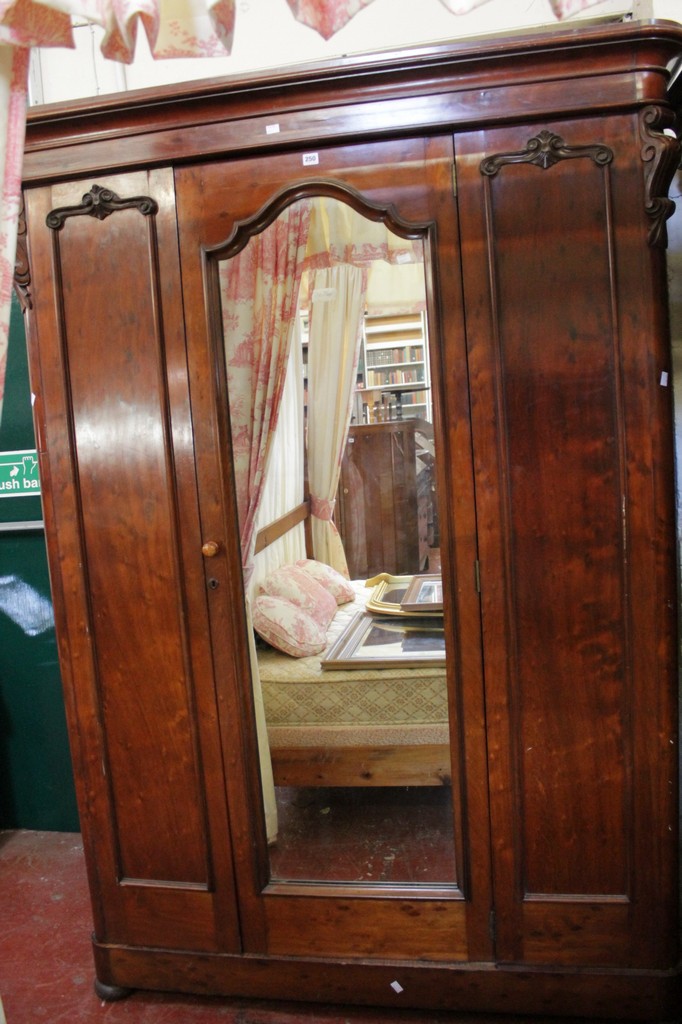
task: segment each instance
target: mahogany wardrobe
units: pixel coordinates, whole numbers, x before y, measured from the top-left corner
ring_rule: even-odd
[[[17,284],[24,293],[55,620],[92,903],[96,989],[108,999],[141,989],[497,1013],[668,1021],[679,1015],[677,643],[671,364],[666,285],[666,221],[673,209],[667,190],[679,161],[675,96],[682,28],[667,22],[628,22],[436,45],[40,107],[28,111]],[[438,855],[424,846],[419,870],[357,870],[326,870],[340,843],[307,850],[304,866],[277,867],[278,843],[266,830],[264,765],[242,565],[223,337],[229,317],[222,280],[236,256],[294,209],[321,198],[420,253],[430,372],[440,568],[443,581],[450,767],[439,784],[400,791],[398,805],[414,808],[408,839],[418,841],[434,808],[441,812]],[[344,788],[351,846],[370,825],[366,800],[390,800],[391,786]]]

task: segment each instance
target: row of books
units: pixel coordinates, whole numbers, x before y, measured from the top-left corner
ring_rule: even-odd
[[[422,362],[424,357],[423,345],[412,345],[395,348],[383,348],[374,350],[368,349],[366,353],[366,361],[367,367],[381,366],[415,362]]]
[[[367,387],[375,387],[391,385],[424,383],[424,367],[420,366],[413,369],[373,370],[368,368],[366,383]]]

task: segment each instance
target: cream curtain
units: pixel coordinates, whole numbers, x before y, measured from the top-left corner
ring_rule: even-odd
[[[257,516],[256,531],[274,521],[301,503],[304,498],[303,371],[300,318],[297,318],[297,328],[291,348],[285,384],[282,395],[278,422],[265,475],[265,484]],[[254,586],[272,570],[283,564],[292,563],[306,556],[304,527],[302,523],[255,555],[252,582]],[[283,467],[287,467],[287,472],[269,472],[270,467]]]
[[[316,559],[329,564],[348,577],[348,568],[342,543],[332,518],[344,446],[348,434],[362,332],[365,290],[365,275],[360,268],[348,265],[339,265],[315,272],[310,307],[308,414],[308,464],[313,550]]]
[[[288,466],[288,473],[270,473],[265,469],[266,480],[256,518],[256,536],[259,529],[278,518],[303,500],[304,457],[303,450],[303,378],[300,331],[294,331],[277,425],[267,466]],[[253,630],[248,629],[249,636],[253,691],[266,830],[269,842],[275,841],[278,829],[278,818],[266,721]],[[306,555],[303,523],[254,556],[254,568],[247,592],[247,611],[250,619],[251,603],[257,584],[273,569],[282,564],[292,563]]]
[[[72,19],[86,20],[105,28],[102,51],[109,58],[128,63],[133,60],[137,30],[140,24],[147,36],[152,54],[157,58],[222,56],[230,53],[237,19],[238,0],[42,0],[0,0],[0,172],[2,176],[2,205],[0,209],[0,413],[1,417],[18,212],[18,203],[25,124],[29,49],[34,46],[73,46]],[[375,0],[286,0],[294,17],[326,38],[333,36],[355,15]],[[594,5],[600,0],[548,0],[556,16],[560,21]],[[454,14],[464,14],[491,0],[440,0]]]

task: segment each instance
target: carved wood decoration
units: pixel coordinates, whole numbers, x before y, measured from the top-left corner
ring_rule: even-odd
[[[667,195],[674,173],[679,165],[682,152],[682,145],[677,137],[665,133],[665,129],[673,126],[675,118],[671,110],[655,106],[648,106],[641,111],[639,117],[640,133],[642,140],[641,158],[645,165],[645,211],[652,222],[649,233],[649,242],[651,246],[667,248],[667,231],[666,222],[675,211],[675,204]]]
[[[313,195],[333,198],[346,203],[368,220],[385,224],[386,228],[394,234],[407,239],[426,238],[429,225],[425,223],[407,223],[400,217],[392,204],[371,202],[348,184],[324,178],[311,178],[303,182],[284,187],[253,215],[235,223],[228,239],[206,250],[208,256],[227,259],[241,251],[252,237],[258,234],[274,222],[281,212],[293,202]]]
[[[598,144],[587,146],[568,146],[560,136],[544,128],[538,135],[529,139],[525,149],[519,152],[499,154],[484,159],[480,166],[481,173],[491,177],[495,176],[502,167],[509,164],[534,164],[546,170],[562,160],[586,157],[592,159],[597,165],[604,166],[612,161],[613,153],[608,147]]]
[[[55,230],[60,230],[66,219],[72,216],[86,215],[94,217],[101,221],[117,211],[125,209],[136,208],[145,216],[152,215],[158,212],[158,205],[152,198],[144,196],[137,196],[126,199],[122,199],[111,190],[94,184],[88,193],[83,196],[80,204],[61,208],[51,211],[46,218],[47,226]]]
[[[30,270],[28,258],[26,220],[24,202],[22,193],[18,222],[14,278],[13,285],[23,313],[28,309],[32,308],[30,292]]]

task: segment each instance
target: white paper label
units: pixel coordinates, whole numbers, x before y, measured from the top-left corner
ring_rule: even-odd
[[[395,992],[399,994],[403,992],[403,988],[397,980],[391,983],[390,986]]]
[[[319,153],[305,153],[302,157],[303,166],[314,166],[319,164]]]
[[[275,123],[275,124],[267,124],[265,130],[268,135],[272,134],[276,134],[280,132],[280,128],[279,124]]]
[[[328,302],[335,298],[337,291],[337,289],[333,287],[320,287],[313,290],[312,298],[313,302]]]
[[[660,386],[664,387],[668,387],[668,380],[669,376],[667,371],[662,371],[660,378]]]

